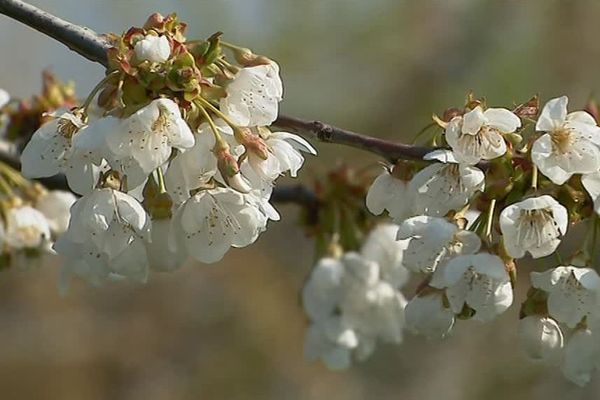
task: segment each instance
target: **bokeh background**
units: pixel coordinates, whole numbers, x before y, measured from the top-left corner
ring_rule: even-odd
[[[231,251],[217,266],[190,265],[174,274],[155,275],[145,287],[121,284],[94,289],[75,281],[68,297],[59,297],[56,288],[58,265],[55,260],[46,260],[41,268],[27,271],[12,270],[0,272],[0,393],[2,399],[147,399],[421,399],[467,400],[472,399],[600,399],[600,376],[582,390],[564,380],[557,369],[529,363],[516,347],[517,305],[490,326],[465,321],[441,344],[408,335],[403,346],[380,346],[370,359],[341,374],[304,361],[302,349],[306,321],[299,304],[299,292],[313,262],[312,243],[296,225],[298,210],[293,206],[279,207],[284,220],[273,224],[251,248]],[[369,134],[405,141],[427,123],[432,112],[441,113],[447,106],[460,105],[468,89],[486,96],[490,105],[511,105],[539,93],[543,99],[567,93],[573,106],[582,106],[599,87],[600,47],[600,2],[579,0],[494,1],[310,0],[38,0],[31,3],[100,32],[119,31],[141,24],[151,12],[176,12],[189,24],[188,37],[205,37],[220,29],[228,40],[249,47],[280,62],[286,90],[282,111],[297,116],[323,120]],[[49,67],[63,80],[74,80],[82,97],[101,78],[103,70],[42,35],[2,16],[0,20],[0,85],[16,96],[28,97],[39,90],[41,69]],[[375,163],[375,158],[354,150],[318,144],[321,157],[309,160],[301,179],[310,182],[344,159],[359,167]],[[515,303],[522,301],[525,291],[520,287]]]

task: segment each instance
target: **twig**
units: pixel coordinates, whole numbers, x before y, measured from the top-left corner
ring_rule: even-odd
[[[19,0],[0,0],[0,13],[19,21],[49,36],[66,45],[72,50],[90,60],[107,66],[106,50],[111,47],[104,37],[85,27],[70,23],[36,7]],[[318,121],[310,121],[288,116],[280,116],[274,124],[280,127],[291,130],[307,138],[319,140],[323,142],[341,144],[364,150],[378,155],[392,162],[402,159],[420,159],[425,154],[433,150],[433,148],[416,146],[393,142],[349,131]]]

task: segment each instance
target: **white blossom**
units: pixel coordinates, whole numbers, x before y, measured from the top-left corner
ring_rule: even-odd
[[[459,163],[475,164],[482,160],[490,160],[504,155],[507,149],[503,134],[515,132],[521,125],[520,119],[507,109],[499,108],[488,108],[484,112],[480,105],[462,116],[454,117],[449,123],[445,131],[446,140],[451,147]]]
[[[72,206],[70,223],[67,232],[58,239],[54,246],[55,250],[65,258],[64,272],[65,278],[72,274],[78,275],[97,286],[112,277],[121,277],[144,283],[148,274],[148,260],[144,242],[149,240],[150,220],[143,208],[133,197],[121,192],[106,188],[96,190],[81,198]]]
[[[252,67],[242,68],[226,88],[227,96],[220,101],[220,109],[239,126],[268,126],[277,118],[278,110],[278,103],[282,100],[283,92],[283,86],[279,74],[279,67],[276,63],[272,63]]]
[[[408,246],[408,241],[400,241],[396,240],[398,229],[398,225],[386,223],[380,223],[373,229],[369,233],[362,246],[360,252],[364,258],[375,262],[379,265],[380,271],[381,279],[389,283],[396,288],[402,287],[409,280],[409,273],[403,264],[404,252]]]
[[[599,171],[588,174],[582,175],[581,180],[583,186],[590,196],[593,202],[595,212],[600,215],[600,171]]]
[[[246,161],[259,178],[267,182],[271,182],[284,173],[289,171],[291,177],[296,177],[298,170],[303,166],[304,159],[302,151],[316,156],[316,150],[304,139],[297,135],[284,132],[269,132],[264,141],[268,149],[268,154],[267,159],[263,159],[253,152],[248,152]]]
[[[563,334],[559,326],[555,320],[551,318],[538,315],[529,315],[519,321],[519,326],[518,330],[520,343],[521,347],[527,356],[532,359],[543,360],[549,360],[557,357],[563,347]]]
[[[244,247],[254,242],[258,236],[265,228],[266,218],[253,204],[249,203],[243,195],[234,190],[226,188],[216,188],[198,192],[181,206],[174,215],[170,240],[173,251],[182,251],[199,261],[206,263],[213,263],[220,260],[231,247]]]
[[[70,219],[70,209],[77,199],[71,192],[56,190],[43,193],[38,199],[35,206],[46,218],[51,230],[55,235],[59,235],[63,233],[67,230]]]
[[[481,241],[478,236],[473,232],[459,229],[456,225],[442,218],[423,216],[417,216],[405,220],[399,227],[397,239],[409,241],[403,256],[403,265],[411,271],[429,273],[434,272],[438,266],[442,265],[454,256],[461,254],[473,254],[480,250]]]
[[[500,227],[507,253],[514,258],[522,258],[528,251],[534,259],[552,254],[560,243],[562,236],[566,234],[568,223],[567,209],[550,196],[544,194],[543,196],[530,198],[506,207],[500,214]]]
[[[600,368],[600,344],[598,336],[588,329],[579,329],[570,337],[565,347],[562,365],[560,366],[565,377],[574,383],[580,386],[585,386],[591,379],[591,375],[595,369]]]
[[[406,306],[405,311],[406,326],[410,330],[415,333],[423,335],[430,339],[440,339],[445,337],[451,330],[455,322],[454,312],[450,308],[445,306],[442,292],[433,292],[426,294],[418,295],[412,298]]]
[[[310,361],[314,361],[321,359],[326,366],[332,370],[343,370],[350,367],[352,360],[352,351],[359,345],[357,334],[343,322],[341,318],[334,316],[330,318],[311,325],[306,336],[305,345],[305,356]]]
[[[153,63],[162,63],[169,59],[171,51],[169,41],[166,36],[161,35],[159,36],[149,34],[137,42],[134,47],[134,51],[137,59],[140,61],[149,61]]]
[[[182,117],[178,106],[172,100],[165,98],[158,98],[126,119],[121,121],[121,127],[109,133],[106,137],[108,148],[115,154],[116,158],[124,158],[131,157],[138,163],[144,173],[148,174],[166,162],[169,158],[173,148],[183,151],[194,146],[194,136],[186,122]]]
[[[408,182],[394,176],[390,170],[385,169],[373,182],[368,191],[366,198],[366,205],[369,211],[375,215],[380,215],[385,209],[396,222],[400,223],[405,219],[414,215],[414,193],[412,192]]]
[[[329,318],[337,307],[340,300],[341,292],[341,282],[344,271],[344,266],[342,262],[335,258],[327,257],[319,260],[312,272],[303,289],[302,294],[303,308],[312,321],[319,321]]]
[[[410,183],[410,191],[416,195],[414,202],[416,213],[432,216],[443,216],[451,210],[457,210],[465,206],[474,194],[478,191],[483,191],[485,187],[485,177],[483,172],[477,167],[458,163],[453,153],[447,150],[437,150],[426,155],[423,159],[440,161],[424,168],[413,177]]]
[[[50,227],[46,218],[41,212],[29,206],[16,206],[8,209],[6,213],[6,222],[4,242],[12,248],[17,250],[26,249],[35,249],[44,250],[48,244],[50,239]]]
[[[440,273],[435,275],[430,285],[441,289],[444,288],[451,308],[456,314],[460,313],[466,304],[476,312],[473,319],[484,322],[490,321],[505,311],[512,304],[513,292],[509,276],[502,261],[498,256],[487,253],[474,254],[457,256],[448,262]]]
[[[533,287],[543,290],[549,293],[547,302],[549,315],[553,318],[573,328],[585,317],[597,312],[598,304],[600,297],[600,278],[594,269],[570,266],[560,266],[540,273],[536,272],[531,272],[531,280]]]
[[[578,111],[567,114],[568,97],[563,96],[548,101],[544,107],[536,124],[536,131],[547,132],[534,142],[531,151],[532,160],[543,174],[556,184],[561,185],[569,179],[575,173],[591,173],[597,171],[600,167],[600,129],[591,115],[584,111]]]
[[[0,88],[0,108],[1,108],[8,104],[10,100],[10,94],[5,90]]]
[[[81,195],[90,192],[95,185],[98,174],[98,169],[88,157],[87,153],[74,148],[73,143],[82,131],[86,131],[86,126],[79,116],[69,113],[64,113],[38,128],[21,154],[22,174],[28,178],[38,178],[54,176],[59,173],[65,173],[70,188]]]

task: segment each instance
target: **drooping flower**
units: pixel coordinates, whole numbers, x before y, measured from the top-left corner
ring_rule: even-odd
[[[550,196],[544,194],[543,196],[530,198],[506,207],[500,214],[500,228],[503,236],[504,246],[508,254],[514,258],[522,258],[528,251],[533,258],[543,257],[553,253],[560,243],[562,236],[566,234],[568,223],[567,209]]]
[[[311,324],[306,336],[304,348],[306,358],[310,361],[322,360],[327,367],[332,370],[343,370],[350,367],[352,360],[352,352],[360,344],[356,333],[349,327],[344,322],[341,317],[333,316],[334,317],[315,323]]]
[[[149,34],[135,44],[134,49],[136,57],[139,61],[149,61],[153,63],[160,63],[165,62],[169,58],[171,51],[169,41],[166,36],[161,35],[159,36]]]
[[[252,151],[248,151],[246,161],[259,178],[267,182],[271,182],[284,173],[289,172],[291,177],[296,177],[298,170],[302,167],[304,160],[302,152],[308,153],[312,155],[317,155],[316,150],[304,139],[297,135],[284,132],[268,132],[263,130],[265,136],[264,141],[267,150],[266,159]]]
[[[461,312],[466,304],[476,312],[473,319],[484,322],[490,321],[505,311],[512,304],[513,296],[512,286],[504,264],[498,256],[487,253],[480,253],[476,254],[461,255],[454,258],[447,263],[440,273],[434,275],[430,285],[440,289],[444,289],[451,309],[457,314]]]
[[[117,159],[131,157],[139,164],[144,173],[148,174],[163,164],[170,158],[173,147],[183,151],[194,146],[194,136],[186,122],[182,117],[178,105],[171,100],[166,98],[158,98],[126,119],[121,121],[121,127],[109,133],[106,137],[106,142],[110,151],[114,153]]]
[[[133,198],[127,194],[111,189],[106,188],[95,190],[77,201],[71,208],[71,219],[68,230],[58,239],[54,246],[55,250],[66,259],[63,274],[67,277],[73,273],[95,285],[101,284],[112,276],[125,278],[144,283],[148,274],[148,260],[144,242],[149,241],[150,220],[142,206]]]
[[[563,347],[563,334],[559,326],[555,320],[551,318],[538,315],[529,315],[519,321],[519,337],[521,347],[529,358],[539,360],[548,360],[556,357],[560,352]]]
[[[443,292],[437,291],[425,294],[420,294],[412,298],[406,306],[405,311],[406,326],[412,332],[423,335],[430,339],[442,339],[450,332],[455,322],[455,315],[453,311],[444,304]]]
[[[21,154],[22,174],[28,178],[36,178],[49,177],[61,173],[65,174],[70,188],[80,194],[88,193],[95,185],[98,174],[98,169],[87,156],[86,152],[79,151],[73,147],[73,141],[87,128],[79,116],[71,113],[64,113],[38,128]]]
[[[409,241],[403,257],[403,265],[411,271],[429,273],[433,272],[451,258],[460,254],[473,254],[480,250],[481,241],[478,236],[473,232],[459,229],[456,225],[442,218],[423,216],[417,216],[405,220],[399,227],[397,239]]]
[[[398,225],[386,223],[380,223],[369,234],[364,242],[360,252],[364,258],[376,262],[379,266],[381,279],[389,283],[395,288],[400,288],[409,280],[409,271],[404,267],[403,262],[404,252],[408,245],[408,241],[400,241],[396,240],[398,229]]]
[[[561,185],[569,179],[573,174],[582,173],[591,173],[597,171],[600,167],[600,129],[591,115],[584,111],[578,111],[567,114],[568,97],[563,96],[551,100],[546,103],[536,124],[536,131],[547,132],[534,142],[531,151],[532,160],[543,174],[556,184]]]
[[[266,217],[240,193],[232,189],[226,188],[216,188],[198,192],[181,206],[174,215],[170,241],[173,250],[184,252],[199,261],[206,263],[212,263],[220,260],[231,247],[244,247],[254,242],[260,233],[265,229]]]
[[[553,269],[542,272],[531,272],[531,278],[532,286],[548,292],[548,298],[547,302],[549,315],[556,320],[563,323],[572,328],[573,328],[585,317],[597,312],[598,302],[600,299],[600,278],[594,269],[570,266],[560,266]]]
[[[277,118],[278,110],[278,103],[282,100],[283,92],[283,86],[279,74],[279,67],[275,62],[252,67],[242,68],[226,88],[227,96],[220,101],[220,108],[232,121],[240,126],[269,126]]]
[[[578,329],[568,340],[564,350],[564,354],[561,369],[565,377],[574,383],[580,386],[584,386],[591,380],[591,376],[594,371],[600,367],[600,342],[596,334],[588,329]]]
[[[49,242],[51,236],[49,223],[45,216],[39,211],[29,206],[23,205],[9,208],[6,213],[6,224],[4,241],[7,245],[16,250],[31,249],[45,250]]]
[[[43,193],[37,201],[35,206],[46,218],[51,230],[55,235],[59,235],[63,233],[67,230],[70,218],[70,209],[77,199],[71,192],[56,190]]]
[[[375,215],[380,215],[385,209],[389,214],[395,222],[400,223],[405,219],[414,215],[414,194],[409,186],[409,182],[396,177],[391,170],[385,169],[373,182],[367,193],[366,200],[366,205],[369,211]]]
[[[340,300],[341,292],[341,283],[344,272],[344,264],[339,260],[331,257],[321,258],[312,271],[311,274],[304,287],[302,293],[303,308],[312,321],[319,321],[329,318],[337,307]]]
[[[485,177],[482,171],[476,167],[458,163],[453,153],[447,150],[437,150],[426,155],[423,159],[440,161],[424,168],[413,177],[410,183],[410,191],[415,194],[415,213],[432,216],[443,216],[451,210],[457,210],[465,206],[474,194],[478,191],[483,191],[485,187]]]
[[[506,153],[506,145],[503,134],[515,132],[521,125],[520,119],[509,110],[501,108],[488,108],[484,112],[480,105],[462,116],[453,117],[446,128],[445,134],[446,140],[451,147],[459,163],[476,164],[482,160],[490,160],[501,156]]]

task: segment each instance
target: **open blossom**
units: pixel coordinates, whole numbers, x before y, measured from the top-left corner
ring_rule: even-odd
[[[46,218],[51,230],[55,235],[59,235],[63,233],[67,230],[70,218],[70,209],[77,199],[71,192],[56,190],[44,193],[37,201],[35,206]]]
[[[557,356],[563,347],[563,334],[559,326],[555,320],[551,318],[538,315],[529,315],[519,321],[519,336],[521,347],[529,358],[540,360],[548,360]]]
[[[199,188],[208,183],[210,179],[214,177],[217,172],[217,159],[212,151],[215,145],[215,138],[208,124],[206,123],[200,126],[196,135],[194,146],[186,151],[177,155],[170,163],[165,175],[166,189],[174,201],[178,204],[183,202],[190,197],[190,191]],[[231,128],[221,125],[217,125],[220,130],[227,130],[231,131]]]
[[[530,198],[506,207],[500,214],[500,225],[507,253],[514,258],[522,258],[528,251],[534,259],[552,254],[560,243],[562,236],[566,234],[568,223],[567,209],[550,196],[544,194],[543,196]]]
[[[391,284],[396,288],[402,287],[409,280],[409,271],[404,267],[403,262],[404,252],[408,245],[408,241],[400,241],[396,240],[398,229],[398,225],[386,223],[381,223],[371,230],[364,242],[360,252],[364,258],[375,262],[379,265],[380,271],[381,279]]]
[[[573,174],[582,173],[591,173],[597,171],[600,167],[600,129],[591,115],[584,111],[578,111],[567,114],[568,97],[564,96],[550,100],[546,103],[536,124],[536,131],[547,132],[534,142],[531,151],[532,160],[543,174],[556,184],[560,185],[567,181]]]
[[[481,241],[478,236],[473,232],[459,229],[456,225],[442,218],[423,216],[418,216],[405,220],[399,227],[397,239],[409,241],[403,257],[403,265],[411,271],[429,273],[434,272],[438,266],[442,265],[453,257],[460,254],[473,254],[480,250]]]
[[[343,370],[350,367],[352,360],[352,352],[359,346],[359,340],[355,331],[348,327],[340,317],[334,316],[330,318],[310,325],[305,342],[305,355],[308,360],[313,361],[320,359],[330,370]]]
[[[409,187],[409,182],[396,177],[391,170],[385,169],[373,182],[367,193],[366,200],[366,205],[369,211],[375,215],[380,215],[386,209],[390,216],[398,223],[409,217],[414,215],[414,197],[413,193]]]
[[[591,376],[594,371],[600,367],[600,342],[597,334],[588,329],[578,329],[569,339],[565,347],[561,369],[565,377],[574,383],[580,386],[584,386],[591,380]]]
[[[405,311],[406,326],[410,330],[415,333],[423,335],[430,339],[440,339],[445,337],[451,330],[455,322],[455,315],[453,311],[445,305],[442,292],[437,291],[425,294],[420,294],[412,298],[406,306]]]
[[[141,282],[146,280],[148,273],[148,261],[144,242],[149,241],[150,220],[142,206],[133,198],[127,194],[111,189],[105,188],[96,190],[76,201],[71,210],[71,220],[67,232],[58,239],[54,246],[55,250],[65,258],[64,272],[66,276],[73,274],[77,275],[96,285],[101,284],[112,276],[122,277]]]
[[[139,61],[149,61],[153,63],[160,63],[165,62],[169,58],[171,50],[169,41],[165,35],[158,36],[150,34],[138,41],[134,46],[134,50],[136,57]]]
[[[312,155],[317,155],[316,150],[304,139],[297,135],[284,132],[268,132],[264,142],[268,150],[267,158],[263,159],[253,152],[248,152],[246,161],[259,178],[267,182],[272,182],[282,174],[289,171],[291,177],[296,177],[298,170],[302,167],[304,160],[302,152],[308,153]]]
[[[200,262],[212,263],[220,260],[231,247],[244,247],[254,242],[260,233],[265,229],[266,217],[240,193],[234,190],[226,188],[216,188],[199,192],[185,202],[177,211],[173,218],[170,242],[174,251],[184,252]]]
[[[600,171],[588,174],[584,174],[581,178],[581,182],[583,186],[590,196],[593,202],[595,212],[600,215]]]
[[[28,206],[10,207],[6,213],[6,227],[4,233],[4,243],[14,249],[20,250],[23,249],[45,249],[49,242],[50,238],[50,227],[46,218],[40,211]]]
[[[499,108],[489,108],[484,111],[480,105],[461,116],[454,117],[449,123],[445,132],[446,140],[451,147],[459,163],[475,164],[482,160],[490,160],[501,156],[506,153],[506,144],[502,134],[515,132],[521,125],[520,119],[507,109]]]
[[[283,86],[279,74],[279,66],[274,62],[265,65],[243,68],[239,71],[231,83],[226,86],[227,96],[220,101],[220,108],[232,121],[240,126],[269,126],[278,116],[278,103],[282,100],[283,92]]]
[[[72,145],[75,140],[87,127],[78,115],[67,113],[63,113],[39,128],[34,134],[21,154],[22,174],[28,178],[39,178],[53,176],[60,173],[64,173],[70,188],[80,194],[88,193],[95,185],[98,174],[98,169],[88,157],[87,153],[80,151]]]
[[[109,148],[118,158],[131,157],[138,163],[144,173],[148,174],[166,162],[169,158],[173,148],[183,151],[194,146],[194,136],[186,122],[181,116],[178,106],[171,99],[161,98],[153,101],[126,119],[120,122],[120,129],[115,129],[106,136],[106,142]]]
[[[536,272],[531,272],[531,280],[533,287],[543,290],[549,293],[547,302],[549,315],[556,320],[563,323],[572,328],[576,326],[584,317],[587,317],[597,312],[598,302],[600,298],[600,278],[594,269],[570,266],[560,266],[553,269],[545,271],[540,273]]]
[[[458,163],[453,153],[447,150],[437,150],[426,155],[423,159],[440,161],[424,168],[413,177],[410,183],[411,192],[415,194],[415,213],[433,216],[443,216],[451,210],[456,210],[463,207],[477,191],[483,191],[485,187],[485,177],[482,171],[476,167]]]
[[[445,292],[452,310],[457,314],[461,312],[466,304],[476,312],[473,319],[484,322],[490,321],[508,309],[513,300],[513,293],[510,279],[503,262],[498,256],[487,253],[480,253],[469,255],[461,255],[450,260],[440,274],[436,274],[430,285],[441,289],[445,288]]]

